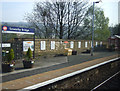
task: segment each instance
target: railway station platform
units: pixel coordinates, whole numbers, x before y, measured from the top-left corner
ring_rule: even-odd
[[[30,69],[21,69],[17,69],[17,67],[20,68],[20,65],[17,65],[16,68],[16,70],[13,72],[7,73],[3,73],[2,76],[2,80],[3,80],[1,84],[2,85],[2,89],[4,90],[8,89],[13,90],[20,90],[33,89],[37,89],[37,88],[45,86],[52,83],[69,77],[89,70],[102,65],[113,61],[120,58],[120,55],[116,52],[97,52],[93,54],[95,55],[94,56],[90,56],[90,54],[82,54],[62,57],[58,57],[46,59],[43,61],[45,62],[41,61],[36,62],[35,67]]]

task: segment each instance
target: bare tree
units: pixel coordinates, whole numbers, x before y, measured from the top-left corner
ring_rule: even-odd
[[[79,33],[82,31],[80,27],[82,26],[83,22],[83,21],[85,17],[86,12],[89,6],[88,2],[82,1],[79,1],[75,2],[69,2],[68,5],[68,39],[73,38],[74,38],[74,39],[78,37],[77,34],[78,36],[78,33]],[[81,35],[80,33],[79,36],[80,35]]]
[[[70,39],[72,38],[76,38],[78,37],[78,33],[83,30],[81,30],[80,25],[81,27],[87,10],[89,6],[88,1],[82,0],[75,1],[77,0],[74,1],[64,2],[46,2],[41,3],[41,2],[36,3],[35,6],[33,13],[31,15],[27,15],[27,21],[29,21],[36,29],[36,34],[38,34],[42,37],[47,38],[59,38],[61,39],[66,38]],[[80,37],[80,34],[79,35]]]

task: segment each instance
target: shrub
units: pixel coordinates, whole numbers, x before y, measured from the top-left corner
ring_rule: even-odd
[[[28,48],[28,50],[26,54],[26,55],[29,61],[32,57],[32,52],[30,48]]]
[[[15,50],[11,49],[8,55],[8,62],[11,63],[12,63],[12,62],[14,58],[14,51]]]
[[[115,45],[110,45],[109,48],[111,49],[115,49]]]

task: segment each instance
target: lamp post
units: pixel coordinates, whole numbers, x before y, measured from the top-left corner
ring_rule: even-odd
[[[95,3],[99,3],[101,1],[96,1],[98,2],[93,2],[93,12],[92,25],[92,45],[91,52],[91,56],[93,56],[94,44],[94,9]]]

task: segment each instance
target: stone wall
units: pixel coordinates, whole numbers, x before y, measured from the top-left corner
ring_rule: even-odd
[[[90,49],[91,47],[91,40],[71,40],[55,39],[35,39],[35,55],[36,57],[39,56],[53,56],[57,54],[64,54],[65,48],[69,48],[73,50],[77,51],[77,53],[81,53],[83,51],[87,49]],[[27,52],[23,52],[23,41],[34,41],[33,39],[16,38],[14,39],[9,41],[10,44],[11,42],[11,48],[13,48],[15,52],[15,59],[20,59],[24,57],[24,54]],[[95,48],[99,47],[103,47],[103,45],[106,49],[107,42],[96,41],[94,41],[94,46]],[[45,46],[44,44],[45,49],[42,49],[43,45],[41,48],[41,44],[44,42],[45,42]],[[10,47],[9,49],[7,48],[3,48],[3,50],[9,51]],[[52,44],[53,48],[51,50],[51,42],[52,40]],[[64,43],[66,41],[69,43]],[[97,42],[97,46],[96,47],[96,42]]]
[[[78,54],[79,53],[87,49],[90,49],[91,47],[91,40],[68,40],[54,39],[36,39],[35,42],[35,54],[41,56],[41,55],[50,54],[48,55],[56,54],[60,54],[64,53],[65,48],[69,48],[73,50],[77,50]],[[107,45],[107,43],[106,42],[96,41],[94,41],[94,46],[96,47],[100,46],[102,47],[103,45]],[[45,50],[42,50],[41,47],[41,42],[42,42],[45,41]],[[51,41],[54,41],[55,43],[55,49],[51,49]],[[64,43],[66,41],[69,43]],[[96,46],[96,42],[97,42],[97,46]]]

